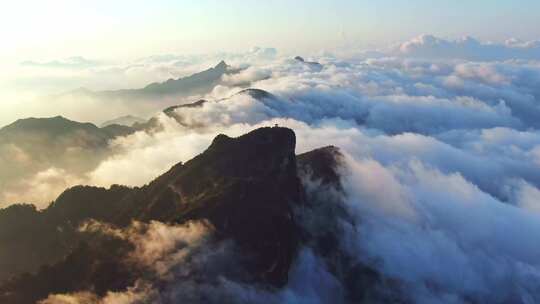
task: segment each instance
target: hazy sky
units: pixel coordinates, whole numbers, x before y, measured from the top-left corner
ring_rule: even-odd
[[[256,46],[277,48],[282,56],[302,55],[308,57],[321,51],[371,49],[399,43],[426,33],[449,40],[471,35],[483,41],[502,41],[512,38],[527,40],[540,40],[540,1],[536,0],[272,0],[200,0],[196,1],[170,0],[46,0],[5,0],[0,8],[0,125],[22,116],[54,114],[60,110],[38,100],[38,104],[46,107],[51,113],[35,112],[35,107],[20,102],[49,94],[57,94],[81,87],[97,90],[138,87],[154,81],[161,81],[203,69],[218,62],[220,56],[215,56],[207,64],[171,73],[167,70],[163,73],[158,66],[152,70],[136,69],[121,70],[142,57],[163,54],[185,55],[224,52],[244,52]],[[76,55],[98,64],[97,69],[75,68],[44,68],[20,64],[28,61],[53,64]]]
[[[540,0],[384,0],[373,1],[361,0],[268,0],[264,1],[246,0],[209,0],[187,1],[157,0],[153,1],[133,0],[96,0],[92,1],[74,0],[17,0],[3,3],[0,13],[0,56],[4,59],[23,60],[27,59],[42,60],[78,55],[93,58],[131,58],[158,53],[179,52],[195,53],[212,51],[245,49],[254,46],[270,46],[295,52],[333,47],[337,45],[370,45],[405,40],[423,33],[452,38],[469,35],[486,40],[502,40],[512,37],[528,40],[540,38]]]

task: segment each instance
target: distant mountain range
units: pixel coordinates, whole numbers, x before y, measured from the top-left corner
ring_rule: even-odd
[[[108,147],[109,141],[119,136],[124,136],[134,132],[132,128],[115,124],[100,128],[90,123],[82,123],[69,120],[60,116],[49,118],[33,118],[21,119],[0,129],[0,160],[4,167],[0,171],[0,186],[5,187],[10,183],[32,175],[39,171],[52,167],[69,169],[72,173],[85,172],[94,168],[105,157],[110,154]]]
[[[133,116],[131,115],[127,115],[125,116],[120,117],[101,123],[100,127],[104,128],[113,125],[118,125],[122,126],[131,127],[135,124],[138,123],[142,123],[146,122],[146,120],[142,118]]]
[[[91,123],[82,123],[70,120],[60,116],[48,118],[33,118],[21,119],[0,129],[0,161],[5,162],[4,169],[0,171],[0,189],[6,189],[28,178],[41,171],[51,168],[64,169],[77,176],[81,176],[96,168],[100,162],[115,153],[109,146],[110,142],[117,137],[129,135],[137,131],[152,132],[159,131],[162,127],[157,117],[153,117],[147,120],[128,115],[103,123],[101,128]],[[204,127],[198,123],[186,121],[180,109],[202,107],[208,100],[199,100],[192,103],[174,106],[164,109],[163,113],[173,118],[180,124],[186,127],[193,128]],[[264,103],[269,102],[276,97],[270,93],[259,89],[245,89],[232,96],[247,95]],[[15,202],[2,201],[2,194],[0,190],[0,206]],[[230,98],[223,98],[214,102],[227,102]]]
[[[106,140],[113,137],[125,135],[129,133],[129,128],[110,124],[100,128],[91,123],[82,123],[70,120],[60,116],[49,118],[32,118],[20,119],[11,124],[5,126],[0,129],[0,136],[3,140],[14,141],[18,143],[25,143],[28,136],[38,137],[46,137],[47,140],[55,140],[61,137],[72,135],[90,135],[96,142],[96,146],[101,141]]]
[[[223,76],[239,73],[244,69],[240,68],[235,68],[228,65],[225,61],[221,61],[215,66],[206,70],[196,73],[186,77],[175,79],[169,79],[163,82],[157,82],[149,84],[142,88],[101,91],[94,91],[82,88],[66,93],[73,94],[84,95],[97,98],[135,100],[143,98],[168,97],[183,97],[208,94],[216,86],[222,83]],[[317,62],[305,61],[302,57],[298,56],[293,58],[298,62],[318,71],[323,70],[323,65]],[[252,83],[245,83],[243,87],[249,87]]]
[[[83,88],[66,93],[73,94],[84,95],[97,98],[136,100],[142,98],[149,98],[173,96],[184,96],[203,95],[211,91],[216,85],[220,84],[224,75],[237,73],[242,70],[231,67],[222,61],[213,67],[186,77],[175,79],[169,79],[164,82],[157,82],[149,84],[143,88],[133,89],[128,89],[101,91],[93,91]]]
[[[159,131],[162,127],[157,118],[153,117],[147,120],[129,115],[103,122],[100,128],[90,123],[81,123],[58,116],[50,118],[33,118],[21,119],[0,129],[0,161],[5,164],[0,173],[0,189],[6,189],[41,171],[51,168],[64,169],[76,175],[85,174],[94,169],[100,162],[113,153],[109,146],[110,141],[120,136],[124,136],[139,131],[153,132]],[[77,90],[71,93],[103,97],[106,96],[124,98],[128,100],[135,100],[139,97],[147,96],[164,96],[202,94],[210,90],[219,83],[224,75],[240,72],[240,70],[232,68],[223,61],[214,67],[187,77],[178,79],[171,79],[162,83],[154,83],[140,89],[94,92],[84,89]],[[181,109],[202,107],[208,100],[199,100],[195,102],[168,107],[162,111],[184,126],[193,128],[202,127],[196,122],[189,122],[182,116]],[[243,90],[234,95],[247,95],[264,103],[271,102],[275,97],[270,93],[262,90],[252,88]],[[13,202],[5,201],[0,190],[0,206]],[[297,60],[305,64],[312,65],[316,63],[306,62],[298,56]],[[227,102],[228,97],[214,102]]]

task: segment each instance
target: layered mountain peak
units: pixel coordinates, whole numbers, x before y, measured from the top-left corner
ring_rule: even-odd
[[[225,70],[230,66],[223,60],[219,62],[214,68],[214,69],[221,70]]]
[[[296,140],[295,133],[290,129],[277,126],[273,126],[271,127],[263,127],[236,138],[232,138],[222,134],[215,137],[209,150],[222,149],[229,149],[235,146],[247,152],[252,149],[258,150],[259,157],[267,153],[272,154],[282,155],[282,153],[294,155]]]
[[[298,228],[294,220],[293,212],[294,206],[303,203],[303,190],[297,175],[295,151],[296,136],[290,128],[268,127],[255,130],[245,135],[235,138],[224,135],[218,135],[206,151],[181,167],[174,168],[165,175],[169,180],[162,197],[178,196],[179,202],[176,220],[204,219],[210,221],[215,227],[218,234],[234,240],[251,257],[246,266],[256,279],[278,285],[284,284],[287,280],[288,271],[296,253],[299,241]],[[155,201],[165,201],[159,198]]]
[[[305,192],[298,175],[295,151],[296,139],[295,134],[291,129],[276,126],[260,128],[235,138],[221,134],[215,137],[208,149],[189,161],[175,165],[167,172],[144,187],[136,188],[113,186],[109,189],[83,186],[77,186],[67,190],[46,209],[38,212],[30,208],[9,208],[0,213],[0,228],[3,220],[10,224],[14,216],[27,209],[28,216],[22,218],[16,227],[23,227],[27,233],[16,237],[18,229],[7,231],[0,243],[4,260],[11,260],[11,266],[0,273],[0,280],[27,271],[34,274],[14,279],[7,285],[0,284],[0,301],[5,300],[11,303],[27,303],[46,297],[49,292],[63,293],[76,291],[82,288],[104,292],[108,290],[122,290],[138,279],[141,274],[130,268],[122,254],[113,257],[103,254],[97,243],[90,250],[79,242],[85,238],[78,229],[84,222],[91,220],[118,227],[128,227],[133,221],[146,222],[158,221],[170,225],[199,221],[207,223],[211,226],[216,241],[232,241],[241,255],[238,267],[242,269],[241,273],[225,271],[217,275],[244,281],[252,281],[278,287],[286,284],[289,272],[301,245],[301,229],[295,215],[294,209],[305,206]],[[81,280],[79,274],[68,271],[71,266],[67,263],[73,259],[107,264],[122,270],[124,280],[114,286],[104,285],[102,289],[96,287],[94,279],[98,277],[106,281],[116,280],[116,274],[105,269],[95,269],[82,263],[79,269],[85,279]],[[63,282],[78,281],[77,290],[69,286],[49,284],[55,280]],[[36,234],[41,234],[39,243],[34,240]],[[39,270],[42,265],[51,265],[51,268]],[[55,273],[62,273],[54,280],[50,278]],[[33,252],[41,252],[38,259]]]
[[[322,185],[328,185],[337,189],[342,189],[341,180],[338,170],[343,161],[344,156],[338,147],[332,146],[327,146],[322,148],[317,149],[298,155],[297,158],[298,169],[301,175],[308,177],[314,180],[319,180]]]

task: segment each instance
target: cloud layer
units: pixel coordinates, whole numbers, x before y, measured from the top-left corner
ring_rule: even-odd
[[[396,52],[373,58],[342,59],[328,55],[310,58],[324,64],[321,70],[289,58],[275,58],[274,51],[254,50],[253,54],[264,59],[252,60],[242,74],[230,77],[204,97],[210,101],[197,108],[177,108],[176,114],[184,124],[164,115],[158,117],[163,130],[153,133],[138,132],[109,143],[116,153],[82,178],[90,184],[107,185],[116,183],[141,186],[179,161],[186,161],[204,149],[218,133],[236,136],[258,127],[278,124],[296,130],[299,153],[330,144],[340,147],[345,155],[342,171],[343,195],[335,191],[311,193],[320,201],[340,203],[346,214],[330,226],[339,228],[339,251],[353,266],[366,265],[397,284],[381,286],[387,293],[417,303],[534,303],[540,301],[540,190],[540,68],[537,43],[508,42],[503,45],[489,44],[467,39],[451,42],[428,36],[424,36],[400,46]],[[210,302],[225,299],[240,303],[321,303],[346,301],[350,287],[345,280],[330,271],[329,262],[308,244],[298,258],[285,288],[273,290],[224,279],[211,285],[179,280],[175,271],[165,293],[148,295],[159,297],[154,301],[188,300],[204,295]],[[133,241],[142,241],[135,254],[148,257],[158,273],[167,276],[177,263],[185,266],[182,251],[176,246],[178,239],[190,244],[202,235],[186,233],[195,227],[154,226]],[[97,303],[108,303],[107,297],[120,296],[113,293],[101,299],[89,294],[51,296],[49,300],[90,297]],[[246,83],[272,93],[267,95],[240,93]],[[152,282],[126,291],[134,297]],[[164,247],[151,248],[148,238]],[[124,300],[130,304],[144,300]]]
[[[491,61],[516,59],[533,60],[540,60],[540,41],[521,41],[517,39],[510,39],[502,43],[485,43],[471,37],[466,37],[455,40],[449,40],[443,39],[430,35],[422,35],[400,45],[394,52],[401,56],[408,56],[435,59],[460,59],[478,61]]]

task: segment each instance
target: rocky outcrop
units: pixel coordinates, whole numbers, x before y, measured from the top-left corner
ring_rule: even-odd
[[[303,176],[307,176],[312,179],[321,181],[323,185],[328,185],[340,190],[342,190],[341,179],[338,171],[342,163],[343,155],[337,147],[333,146],[329,146],[317,149],[301,154],[297,156],[298,172]]]
[[[216,240],[232,240],[243,256],[241,268],[245,269],[245,280],[277,287],[282,286],[287,282],[289,270],[301,244],[299,227],[293,210],[305,204],[304,190],[298,177],[295,149],[295,134],[291,129],[275,127],[259,129],[237,138],[231,138],[224,135],[217,136],[207,150],[188,162],[178,164],[145,187],[137,188],[114,186],[109,189],[79,186],[67,190],[48,208],[39,212],[30,206],[15,206],[0,211],[0,227],[7,226],[12,228],[3,232],[0,246],[14,253],[22,248],[27,252],[55,248],[48,258],[40,261],[49,266],[38,269],[39,263],[33,264],[32,274],[16,277],[0,285],[0,300],[12,303],[27,303],[47,296],[50,292],[63,293],[82,289],[95,290],[120,290],[132,284],[138,274],[136,269],[127,268],[122,257],[130,247],[123,242],[98,239],[91,240],[79,235],[77,228],[85,221],[91,219],[119,227],[127,226],[134,220],[145,222],[158,221],[169,223],[182,223],[193,220],[203,220],[212,225]],[[33,248],[32,241],[38,234],[43,244]],[[20,221],[17,225],[12,225],[15,217]],[[25,247],[13,246],[21,241]],[[78,272],[68,271],[74,267]],[[29,288],[32,284],[40,287]],[[106,253],[116,252],[115,256]],[[103,288],[110,283],[109,289]],[[23,257],[19,262],[25,262]],[[76,281],[76,286],[70,283]]]

